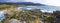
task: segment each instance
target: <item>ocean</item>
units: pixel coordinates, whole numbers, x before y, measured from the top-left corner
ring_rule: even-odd
[[[54,11],[59,10],[60,12],[60,7],[58,6],[51,6],[45,5],[47,6],[27,6],[19,7],[16,9],[21,10],[26,10],[35,9],[39,9],[43,12],[47,12],[52,13]]]

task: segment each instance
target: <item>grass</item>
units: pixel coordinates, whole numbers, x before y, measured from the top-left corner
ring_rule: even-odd
[[[0,6],[0,10],[10,11],[11,12],[12,11],[14,13],[12,17],[10,19],[14,18],[17,19],[19,18],[17,17],[15,12],[14,12],[17,7],[13,5],[9,5],[3,4],[1,5]],[[4,18],[4,20],[0,22],[0,23],[4,23],[6,20]]]

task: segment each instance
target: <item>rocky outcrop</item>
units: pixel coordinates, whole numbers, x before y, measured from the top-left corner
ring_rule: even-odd
[[[16,19],[13,19],[9,20],[9,23],[22,23],[18,20]]]

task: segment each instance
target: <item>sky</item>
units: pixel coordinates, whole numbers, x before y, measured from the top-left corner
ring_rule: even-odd
[[[41,8],[41,10],[42,12],[49,12],[49,13],[52,13],[54,10],[60,10],[60,0],[0,0],[0,2],[33,2],[33,3],[40,3],[40,4],[44,4],[49,6],[40,6],[40,7],[38,7],[38,8]],[[4,16],[4,12],[0,11],[0,22],[2,20],[5,18],[3,16]],[[31,8],[26,8],[30,10],[31,8],[35,8],[34,6],[33,7],[30,6]],[[54,7],[54,6],[57,6],[57,7]],[[23,7],[24,8],[24,7]],[[36,8],[37,8],[37,7]]]
[[[39,3],[47,5],[58,6],[60,6],[60,0],[0,0],[0,2],[30,2]]]
[[[30,2],[37,3],[44,4],[50,6],[58,6],[54,8],[57,10],[60,10],[60,0],[0,0],[0,2]],[[44,9],[48,10],[52,10],[53,8],[52,9],[48,9],[47,7],[47,9],[43,7]],[[57,9],[57,7],[58,7],[58,8]],[[29,9],[29,8],[28,7],[28,9]]]

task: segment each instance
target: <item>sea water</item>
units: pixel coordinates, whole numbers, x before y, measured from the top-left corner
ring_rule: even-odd
[[[19,7],[16,9],[21,10],[28,10],[35,9],[39,9],[43,12],[46,12],[53,13],[53,11],[60,10],[60,7],[58,6],[51,6],[45,5],[47,6],[27,6]]]
[[[5,20],[4,12],[5,11],[0,11],[0,20],[1,22],[4,18]]]

